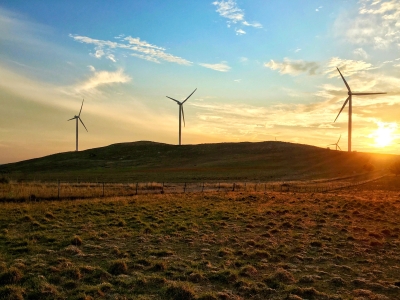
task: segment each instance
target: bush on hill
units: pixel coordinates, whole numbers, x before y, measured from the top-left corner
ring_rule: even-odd
[[[394,162],[390,168],[390,171],[397,176],[398,175],[400,174],[400,160],[399,160],[395,162]]]

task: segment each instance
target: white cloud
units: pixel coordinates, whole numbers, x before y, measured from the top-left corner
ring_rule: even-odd
[[[99,49],[101,50],[96,50],[96,52],[92,55],[95,57],[99,59],[105,55],[103,54],[105,54],[103,50]]]
[[[96,90],[100,86],[108,85],[120,83],[125,83],[131,81],[130,77],[124,73],[122,69],[120,69],[114,72],[100,71],[96,72],[92,66],[91,70],[94,72],[93,76],[88,79],[84,82],[76,86],[75,89],[78,93]]]
[[[372,45],[374,48],[383,49],[387,48],[393,45],[399,45],[400,39],[400,2],[397,0],[383,0],[379,1],[371,0],[360,0],[358,13],[355,17],[348,12],[342,15],[336,22],[336,32],[340,35],[344,35],[344,36],[348,42],[361,45]]]
[[[92,55],[97,58],[101,58],[104,56],[111,61],[116,62],[116,60],[114,52],[118,49],[130,52],[130,55],[136,57],[156,63],[161,63],[161,61],[165,61],[175,63],[182,65],[192,65],[192,62],[180,57],[165,52],[166,49],[149,43],[145,41],[140,40],[140,38],[134,38],[130,36],[124,38],[120,37],[116,38],[122,42],[118,42],[108,41],[95,39],[88,37],[69,34],[74,40],[82,43],[94,45],[96,52]]]
[[[108,59],[114,62],[116,62],[115,56],[113,54],[109,54],[107,57]]]
[[[219,1],[215,1],[211,4],[217,6],[216,12],[218,12],[221,17],[228,19],[227,24],[228,28],[230,28],[232,23],[233,24],[241,25],[245,26],[257,28],[259,29],[264,27],[258,22],[249,22],[245,20],[244,11],[238,7],[236,2],[233,0],[223,0]],[[242,35],[247,33],[239,27],[235,29],[236,35]]]
[[[222,72],[226,72],[230,70],[232,68],[228,66],[226,62],[223,61],[223,62],[216,64],[199,63],[199,65],[203,66],[203,67],[211,69]]]
[[[252,27],[257,28],[263,28],[263,27],[260,23],[256,22],[250,23],[246,21],[243,21],[242,23],[243,25]]]
[[[288,58],[284,58],[284,62],[274,62],[276,61],[272,60],[269,62],[264,64],[264,66],[269,68],[273,70],[278,70],[280,74],[288,74],[293,76],[298,75],[302,73],[306,73],[309,75],[314,75],[316,74],[318,69],[319,69],[319,64],[315,62],[309,62],[301,60],[291,60]]]
[[[367,53],[364,49],[360,48],[358,48],[354,50],[353,53],[358,56],[359,56],[364,59],[367,59],[368,58],[368,54]]]
[[[350,76],[361,71],[375,69],[375,67],[373,67],[371,63],[368,63],[363,61],[359,61],[343,59],[336,57],[332,57],[327,64],[327,68],[326,69],[325,74],[329,74],[328,77],[333,77],[340,76],[336,68],[340,69],[342,73],[345,72],[347,76]]]

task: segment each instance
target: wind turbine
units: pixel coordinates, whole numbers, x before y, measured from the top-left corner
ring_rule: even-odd
[[[88,131],[86,127],[80,117],[81,112],[82,110],[84,99],[83,99],[80,111],[78,115],[76,117],[76,115],[72,118],[67,121],[69,121],[75,119],[76,119],[76,151],[78,151],[78,118],[79,120],[82,124],[86,130],[87,131]]]
[[[341,134],[337,142],[333,144],[329,144],[328,146],[333,145],[337,146],[336,147],[335,151],[336,149],[337,151],[338,147],[341,152],[341,149],[339,145],[338,145],[341,138]]]
[[[351,148],[352,130],[352,96],[355,95],[361,96],[364,95],[387,94],[383,92],[375,93],[356,93],[352,92],[348,84],[339,69],[338,67],[337,69],[346,86],[348,90],[348,97],[344,103],[336,118],[334,122],[335,122],[346,105],[348,102],[349,104],[348,119],[348,152],[351,152]]]
[[[179,108],[179,145],[181,145],[181,120],[183,116],[184,127],[185,126],[185,122],[184,115],[183,105],[193,94],[197,89],[197,87],[186,99],[182,101],[182,102],[172,98],[168,96],[165,96],[168,98],[174,101],[178,104]]]

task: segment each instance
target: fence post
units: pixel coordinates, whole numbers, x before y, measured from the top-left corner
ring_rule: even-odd
[[[202,187],[202,193],[204,190],[204,181]]]
[[[105,184],[103,181],[102,186],[103,184],[102,191],[102,197],[106,196],[105,195]]]
[[[246,192],[247,190],[246,181],[244,186],[245,190]]]
[[[257,191],[257,182],[255,185],[255,189],[254,187],[256,193]]]
[[[184,194],[186,191],[186,181],[184,184]]]
[[[235,191],[235,183],[233,183],[233,190],[231,191]]]
[[[220,190],[220,184],[219,182],[218,189],[218,193]]]
[[[138,181],[136,184],[136,196],[138,193]]]
[[[58,200],[60,197],[60,180],[58,180]]]
[[[162,193],[164,193],[164,183],[163,181],[162,188]]]
[[[264,191],[265,193],[267,189],[267,184],[265,182]]]

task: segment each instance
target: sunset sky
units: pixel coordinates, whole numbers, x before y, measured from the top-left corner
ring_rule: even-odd
[[[347,150],[347,107],[334,124],[333,122],[347,97],[347,90],[335,67],[339,67],[354,92],[387,92],[387,95],[353,97],[353,150],[400,154],[400,0],[364,0],[287,0],[275,1],[255,0],[203,1],[150,0],[142,1],[122,0],[118,1],[0,0],[0,96],[2,116],[0,123],[0,164],[75,150],[75,121],[66,121],[79,113],[81,102],[85,99],[81,117],[88,130],[79,127],[79,150],[125,142],[145,140],[172,144],[178,144],[178,105],[167,98],[184,99],[197,87],[197,91],[184,105],[186,126],[182,131],[182,144],[275,140],[313,145],[325,148],[342,136],[340,143],[342,150]]]

